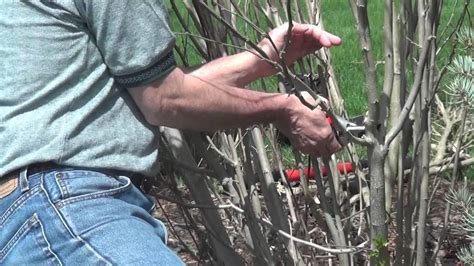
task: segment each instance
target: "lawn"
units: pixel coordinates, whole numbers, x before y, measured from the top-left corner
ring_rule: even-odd
[[[323,2],[323,8],[322,12],[325,29],[341,37],[343,41],[342,45],[331,49],[333,57],[334,67],[341,91],[345,100],[345,105],[346,109],[350,115],[357,115],[365,113],[367,109],[367,93],[365,87],[365,76],[359,39],[353,15],[350,7],[348,1],[340,0],[327,0]],[[383,64],[379,64],[383,61],[382,40],[383,42],[383,1],[370,1],[369,12],[369,19],[372,24],[371,33],[373,40],[374,59],[378,62],[377,66],[377,70],[379,86],[381,86],[383,72]]]

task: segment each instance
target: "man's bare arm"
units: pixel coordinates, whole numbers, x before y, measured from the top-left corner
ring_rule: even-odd
[[[150,124],[186,129],[206,131],[228,128],[245,127],[255,124],[273,122],[290,140],[294,147],[305,153],[320,155],[329,155],[337,151],[340,147],[323,112],[318,109],[312,110],[303,105],[297,97],[276,93],[264,93],[241,88],[257,78],[274,74],[276,70],[271,65],[249,52],[244,52],[239,54],[218,59],[201,66],[192,70],[183,70],[178,67],[164,78],[147,86],[128,89],[131,95]],[[297,59],[322,47],[327,47],[340,44],[340,38],[311,25],[295,24],[292,32],[290,44],[285,54],[284,62],[291,64]],[[270,32],[276,48],[284,47],[287,26],[283,25]],[[259,45],[269,56],[273,60],[277,60],[278,54],[266,38]]]
[[[185,129],[208,131],[229,128],[246,127],[253,124],[262,123],[269,123],[275,121],[277,117],[284,115],[285,110],[288,106],[299,104],[296,98],[276,93],[263,93],[231,86],[220,83],[213,83],[191,74],[186,74],[181,68],[177,68],[163,79],[147,86],[129,89],[130,93],[150,124]]]
[[[305,153],[316,155],[329,155],[341,148],[334,136],[331,128],[327,121],[324,113],[318,109],[311,110],[302,104],[296,96],[276,93],[265,93],[229,86],[221,83],[215,84],[176,68],[163,79],[145,87],[129,88],[130,93],[144,115],[148,123],[155,125],[186,129],[206,131],[228,128],[246,127],[258,123],[268,123],[273,122],[290,140],[295,148]]]
[[[189,69],[186,70],[188,74],[203,78],[207,80],[211,80],[216,83],[227,84],[225,85],[240,87],[244,87],[251,82],[259,78],[267,76],[271,70],[269,64],[267,63],[256,54],[248,51],[245,51],[237,54],[219,58],[200,66]]]
[[[279,70],[266,60],[256,51],[246,51],[238,54],[217,59],[189,71],[190,74],[218,83],[222,83],[233,86],[242,87],[259,78],[275,74]],[[287,48],[283,59],[287,65],[292,65],[294,61],[323,47],[328,48],[342,43],[340,38],[313,25],[294,23],[292,28],[290,45]],[[282,48],[285,44],[288,32],[288,25],[284,24],[271,31],[269,35],[273,42],[273,45],[267,37],[261,41],[258,45],[262,51],[264,51],[269,60],[280,63],[279,53],[277,50]]]

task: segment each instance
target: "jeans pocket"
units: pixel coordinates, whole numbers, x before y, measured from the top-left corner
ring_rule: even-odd
[[[78,170],[69,170],[55,173],[55,178],[60,190],[62,196],[61,197],[60,205],[63,205],[90,199],[113,196],[129,189],[132,187],[130,179],[124,176],[113,176],[94,171]]]
[[[58,258],[53,252],[49,243],[44,233],[43,226],[37,215],[33,214],[27,221],[23,223],[19,229],[4,243],[0,243],[0,265],[36,265],[40,264],[55,265],[62,265]],[[8,228],[2,228],[2,231],[6,229],[6,232],[13,231]],[[28,253],[28,257],[24,255]]]

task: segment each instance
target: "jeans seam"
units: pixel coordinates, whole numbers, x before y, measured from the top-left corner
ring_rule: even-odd
[[[35,187],[31,189],[27,192],[22,195],[9,207],[8,208],[2,216],[0,216],[0,227],[2,226],[9,217],[15,213],[15,211],[22,207],[25,203],[26,201],[40,192],[40,188],[39,186],[35,186]]]
[[[7,243],[4,247],[4,248],[0,250],[0,263],[3,261],[10,252],[15,243],[29,231],[32,227],[36,225],[39,221],[36,215],[33,215],[33,216],[23,223],[21,227],[17,230],[15,234]]]
[[[113,265],[110,261],[105,258],[97,251],[86,241],[79,236],[73,233],[72,229],[69,226],[62,215],[61,214],[56,206],[52,201],[49,195],[42,185],[42,187],[45,192],[48,201],[51,206],[59,219],[62,225],[64,226],[71,236],[71,237],[84,244],[85,248],[94,254],[98,260],[103,262],[107,264],[108,265]]]
[[[69,192],[67,187],[64,181],[63,180],[64,174],[60,175],[62,176],[58,175],[61,173],[56,173],[54,177],[56,183],[60,189],[59,189],[62,198],[66,198],[69,196]]]
[[[167,229],[165,224],[160,219],[153,217],[161,227],[162,230],[164,234],[163,238],[165,239],[162,239],[165,245],[167,245],[168,241],[168,237],[169,237]]]
[[[39,220],[39,217],[37,217],[39,226],[41,230],[41,233],[43,237],[41,240],[42,240],[45,242],[47,251],[48,252],[54,257],[59,264],[59,265],[63,265],[63,264],[57,255],[51,248],[50,242],[49,242],[45,233],[44,228],[41,222],[41,220]],[[50,257],[50,262],[53,264],[55,262],[52,257],[51,259]],[[40,241],[38,240],[37,240],[38,242]],[[45,252],[46,254],[46,251]]]
[[[89,194],[81,196],[77,196],[72,198],[65,199],[61,201],[60,201],[62,206],[82,201],[93,199],[110,196],[115,195],[130,189],[131,187],[131,182],[129,178],[125,177],[127,181],[128,182],[124,185],[120,187],[101,192],[96,192]]]

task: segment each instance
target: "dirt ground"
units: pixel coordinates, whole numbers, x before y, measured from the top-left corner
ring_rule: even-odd
[[[204,235],[206,234],[198,209],[194,208],[187,208],[189,211],[187,215],[198,223],[188,224],[189,219],[184,219],[184,213],[176,202],[181,202],[192,203],[190,195],[184,186],[179,188],[180,193],[184,199],[177,199],[174,193],[168,187],[167,183],[162,181],[155,185],[150,194],[156,196],[159,204],[155,215],[165,223],[168,229],[169,235],[169,240],[168,244],[183,260],[187,265],[205,265],[210,263],[208,250],[198,250],[198,247],[205,246],[200,244],[201,238],[196,233]],[[446,203],[445,199],[449,189],[449,184],[446,180],[442,180],[434,194],[428,219],[427,228],[426,245],[428,255],[432,250],[443,226],[444,215]],[[456,253],[460,247],[467,245],[469,241],[466,236],[466,232],[458,228],[461,217],[458,212],[452,212],[450,218],[451,222],[454,226],[440,250],[438,256],[438,263],[445,265],[461,265],[456,257]],[[234,245],[238,251],[249,264],[253,260],[241,238],[240,240],[238,234],[233,234],[236,236],[234,240]],[[396,233],[395,230],[395,217],[391,217],[393,218],[390,222],[390,237],[391,239],[389,248],[392,252],[395,247],[394,241]],[[314,242],[324,244],[324,232],[317,233],[313,238]],[[327,265],[328,258],[323,258],[315,265]],[[470,193],[474,192],[474,183],[470,183]],[[434,186],[436,177],[432,177],[430,184]],[[227,224],[228,229],[233,226]],[[431,186],[430,194],[434,188]],[[323,238],[318,240],[318,235]],[[188,229],[193,228],[197,230]]]

